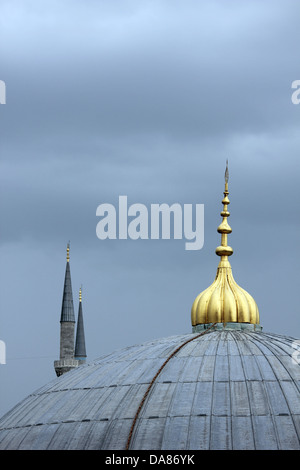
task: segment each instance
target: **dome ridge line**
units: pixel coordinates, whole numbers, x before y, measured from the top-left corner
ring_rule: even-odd
[[[260,350],[270,366],[273,372],[275,377],[278,377],[276,370],[273,366],[273,365],[268,359],[268,355],[264,352],[263,348],[266,348],[274,354],[277,352],[276,347],[280,349],[286,354],[286,350],[279,345],[274,345],[272,341],[267,343],[267,346],[266,343],[265,338],[261,338],[260,336],[256,337],[254,342],[252,337],[249,335],[250,342],[251,342],[256,345]],[[292,380],[294,379],[293,375],[290,372],[286,365],[282,360],[281,355],[278,355],[277,358],[281,366],[282,366],[286,373],[290,378]],[[259,345],[260,345],[264,346],[263,347],[262,349]],[[269,336],[273,336],[272,334]],[[259,344],[258,346],[256,342]],[[291,348],[292,350],[292,345]]]
[[[204,335],[210,331],[217,323],[213,323],[210,327],[194,337],[187,340],[174,350],[168,357],[164,362],[152,379],[146,391],[141,400],[136,413],[134,417],[125,448],[125,450],[128,450],[130,445],[133,433],[135,426],[137,420],[144,403],[157,377],[158,377],[160,373],[173,356],[187,344]]]

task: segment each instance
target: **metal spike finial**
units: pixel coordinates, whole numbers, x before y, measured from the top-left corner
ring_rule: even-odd
[[[79,290],[79,302],[82,302],[82,284]]]
[[[224,197],[222,201],[223,206],[223,210],[220,214],[223,218],[222,222],[216,230],[221,234],[221,245],[216,248],[216,254],[221,257],[221,261],[228,263],[228,256],[231,256],[233,254],[233,250],[227,243],[227,237],[232,231],[227,219],[230,215],[228,208],[230,201],[228,197],[229,193],[228,188],[228,181],[229,177],[228,164],[228,160],[226,160],[225,181],[225,189],[223,193]]]
[[[228,162],[228,158],[226,161],[225,179],[225,182],[228,183],[229,177]]]

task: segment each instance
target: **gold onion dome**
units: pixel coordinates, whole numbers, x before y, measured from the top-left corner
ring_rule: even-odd
[[[227,235],[233,232],[226,219],[230,216],[228,208],[230,202],[228,196],[228,184],[229,174],[227,161],[225,175],[225,186],[224,197],[222,201],[223,209],[220,215],[224,218],[223,219],[217,230],[221,235],[221,245],[216,248],[216,254],[221,257],[214,282],[205,290],[198,295],[194,301],[192,308],[191,315],[192,324],[195,329],[196,325],[215,323],[224,323],[233,322],[242,323],[259,324],[259,313],[257,305],[252,296],[235,282],[232,273],[232,269],[228,257],[233,254],[233,249],[227,245]]]

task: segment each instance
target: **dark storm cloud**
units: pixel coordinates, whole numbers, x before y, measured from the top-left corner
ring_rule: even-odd
[[[289,109],[289,74],[297,73],[294,55],[294,37],[298,27],[294,7],[288,5],[283,12],[278,3],[272,2],[272,9],[266,4],[260,7],[258,16],[256,2],[243,6],[229,2],[229,8],[215,3],[201,2],[195,7],[176,2],[176,8],[168,2],[145,2],[144,7],[128,2],[129,13],[123,6],[119,12],[102,2],[93,11],[78,4],[73,7],[72,21],[68,21],[68,3],[61,2],[58,17],[55,2],[47,11],[34,9],[19,15],[20,30],[11,45],[8,41],[4,51],[4,63],[10,64],[13,71],[22,69],[22,86],[13,87],[17,77],[9,77],[12,98],[19,103],[22,127],[19,131],[26,134],[33,128],[42,136],[50,132],[63,139],[61,123],[65,133],[77,131],[85,132],[87,137],[92,133],[104,134],[151,132],[162,133],[176,137],[206,136],[235,131],[259,131],[262,125],[267,128],[291,123],[292,119]],[[283,113],[281,106],[283,99],[287,103]],[[26,13],[26,24],[21,20]]]
[[[52,237],[58,224],[67,230],[68,221],[80,218],[79,231],[92,219],[92,207],[118,192],[127,191],[150,200],[154,192],[161,197],[171,197],[175,190],[180,198],[184,199],[187,186],[178,184],[182,176],[193,182],[201,181],[201,197],[210,197],[214,191],[206,187],[202,167],[205,162],[206,174],[213,173],[216,163],[222,165],[228,153],[235,165],[248,165],[247,172],[264,179],[277,169],[295,124],[295,110],[290,103],[290,79],[295,77],[294,47],[297,24],[294,4],[290,3],[282,10],[279,2],[273,2],[271,10],[268,4],[227,2],[225,6],[219,2],[202,2],[198,4],[177,2],[119,2],[113,6],[107,2],[91,3],[87,6],[79,2],[52,2],[41,9],[35,2],[17,3],[4,2],[2,21],[2,52],[10,103],[2,114],[2,161],[5,177],[2,188],[6,195],[3,211],[9,215],[18,213],[18,224],[33,236]],[[23,232],[11,224],[5,224],[2,240],[21,237]],[[293,136],[289,154],[290,164],[297,165],[296,140]],[[200,195],[193,185],[189,189],[194,198]],[[284,145],[278,145],[278,132]],[[46,213],[46,223],[39,223]],[[259,171],[254,169],[254,163],[258,163]],[[72,21],[68,17],[72,6]]]

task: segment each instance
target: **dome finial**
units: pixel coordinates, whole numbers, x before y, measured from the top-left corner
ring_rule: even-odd
[[[216,247],[216,254],[221,257],[221,261],[226,261],[233,253],[233,249],[227,245],[227,235],[231,233],[232,230],[227,221],[227,219],[230,215],[230,212],[228,210],[228,206],[230,203],[228,196],[229,193],[228,188],[229,173],[228,168],[228,160],[226,161],[225,180],[225,184],[224,197],[222,201],[223,206],[223,210],[220,214],[223,218],[222,222],[219,226],[217,230],[221,235],[221,246]]]
[[[225,179],[225,183],[228,183],[229,177],[228,162],[228,158],[226,161]]]
[[[223,219],[217,230],[221,235],[221,245],[216,248],[216,254],[221,257],[217,270],[217,274],[212,285],[198,295],[193,303],[191,316],[194,331],[197,331],[197,325],[210,324],[215,322],[220,323],[226,323],[230,322],[259,324],[259,312],[255,301],[250,294],[240,287],[234,280],[230,263],[228,257],[233,254],[233,250],[227,243],[227,237],[232,231],[227,220],[230,215],[228,208],[230,202],[228,196],[228,183],[229,177],[228,164],[228,160],[226,160],[225,183],[224,197],[222,201],[223,209],[220,214]]]

